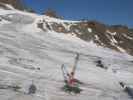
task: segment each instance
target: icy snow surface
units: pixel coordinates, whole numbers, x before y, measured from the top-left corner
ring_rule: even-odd
[[[0,24],[0,100],[132,100],[127,94],[123,92],[123,89],[119,85],[119,81],[123,81],[130,85],[133,85],[133,63],[129,61],[133,59],[133,58],[126,54],[118,53],[109,49],[100,47],[91,42],[89,43],[83,41],[78,38],[52,32],[44,32],[36,27],[36,21],[38,18],[42,18],[42,16],[37,15],[19,11],[15,10],[10,11],[6,10],[0,10],[0,15],[3,20],[9,22]],[[76,53],[80,53],[80,58],[78,64],[75,77],[85,84],[79,86],[84,90],[79,94],[68,94],[61,90],[61,88],[64,84],[61,69],[61,65],[64,64],[70,71],[75,59]],[[27,95],[29,85],[32,83],[32,79],[37,88],[37,93],[32,95]],[[2,86],[14,86],[16,85],[23,88],[18,91],[20,92],[16,92],[10,88],[5,89],[1,89]],[[103,61],[104,65],[109,68],[107,70],[97,67],[95,61],[99,60],[99,59]],[[43,16],[50,21],[61,22],[64,20],[55,19]]]

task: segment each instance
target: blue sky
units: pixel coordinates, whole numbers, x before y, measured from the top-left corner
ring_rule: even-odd
[[[106,24],[119,24],[128,25],[129,27],[133,27],[133,0],[24,0],[25,4],[28,6],[32,7],[36,12],[40,14],[43,13],[46,9],[50,8],[55,10],[60,15],[64,17],[64,19],[76,20],[85,19],[92,20],[96,20],[102,22]]]

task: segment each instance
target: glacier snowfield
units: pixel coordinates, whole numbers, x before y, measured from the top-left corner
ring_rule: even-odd
[[[65,34],[57,33],[50,31],[44,32],[36,27],[36,21],[46,17],[42,16],[26,13],[15,10],[2,10],[1,8],[0,13],[1,22],[0,20],[0,100],[133,100],[128,95],[128,94],[123,91],[119,84],[120,81],[124,82],[128,85],[133,85],[133,57],[129,55],[124,53],[120,53],[113,51],[109,49],[100,47],[91,42],[89,43],[83,41],[75,37],[66,36]],[[78,63],[75,77],[85,84],[79,87],[84,90],[79,94],[68,94],[61,90],[61,88],[64,84],[61,69],[61,65],[64,64],[67,68],[70,71],[74,63],[74,59],[77,53],[81,54]],[[32,80],[37,87],[37,93],[32,95],[27,95],[29,86],[32,82]],[[95,61],[100,59],[108,69],[104,69],[97,67]],[[22,88],[17,92],[10,88],[2,89],[2,87],[11,86],[16,86],[16,85]],[[54,21],[54,18],[46,18],[47,20]],[[63,22],[59,20],[55,19],[58,22]]]

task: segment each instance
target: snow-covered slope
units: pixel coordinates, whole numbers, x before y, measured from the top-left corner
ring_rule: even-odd
[[[0,9],[0,19],[1,17],[0,26],[0,96],[1,100],[132,100],[122,89],[119,84],[120,81],[124,82],[129,85],[133,85],[133,63],[132,61],[133,57],[125,53],[119,53],[106,48],[103,48],[94,44],[93,42],[86,42],[78,38],[63,34],[60,34],[53,31],[48,31],[44,32],[44,31],[37,27],[38,20],[43,18],[50,22],[55,22],[59,23],[64,20],[55,19],[44,16],[37,15],[19,11],[17,10],[6,10]],[[60,89],[64,84],[61,69],[61,65],[64,63],[68,70],[71,70],[74,62],[74,58],[78,52],[80,55],[75,77],[85,84],[79,86],[84,90],[79,94],[75,95],[66,93]],[[37,88],[37,93],[33,95],[27,95],[29,85],[32,83],[32,79]],[[100,59],[108,69],[101,68],[96,66],[96,61]],[[18,93],[11,88],[11,86],[20,86],[21,88]],[[66,21],[72,23],[74,22]]]
[[[52,20],[50,20],[49,21],[49,17],[44,16],[41,18],[38,19],[40,20],[36,23],[38,27],[38,28],[42,29],[44,32],[51,31],[51,30],[55,32],[62,33],[66,34],[70,36],[77,37],[87,42],[93,41],[96,44],[105,47],[121,52],[125,52],[130,54],[133,55],[133,31],[130,30],[127,26],[119,25],[113,25],[111,26],[103,24],[99,22],[93,21],[66,21],[53,18],[50,18]]]

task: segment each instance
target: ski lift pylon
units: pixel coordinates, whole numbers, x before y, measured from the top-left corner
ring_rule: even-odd
[[[75,59],[74,64],[72,69],[72,73],[75,74],[75,70],[76,70],[79,59],[79,55],[80,57],[79,53],[77,53]]]

